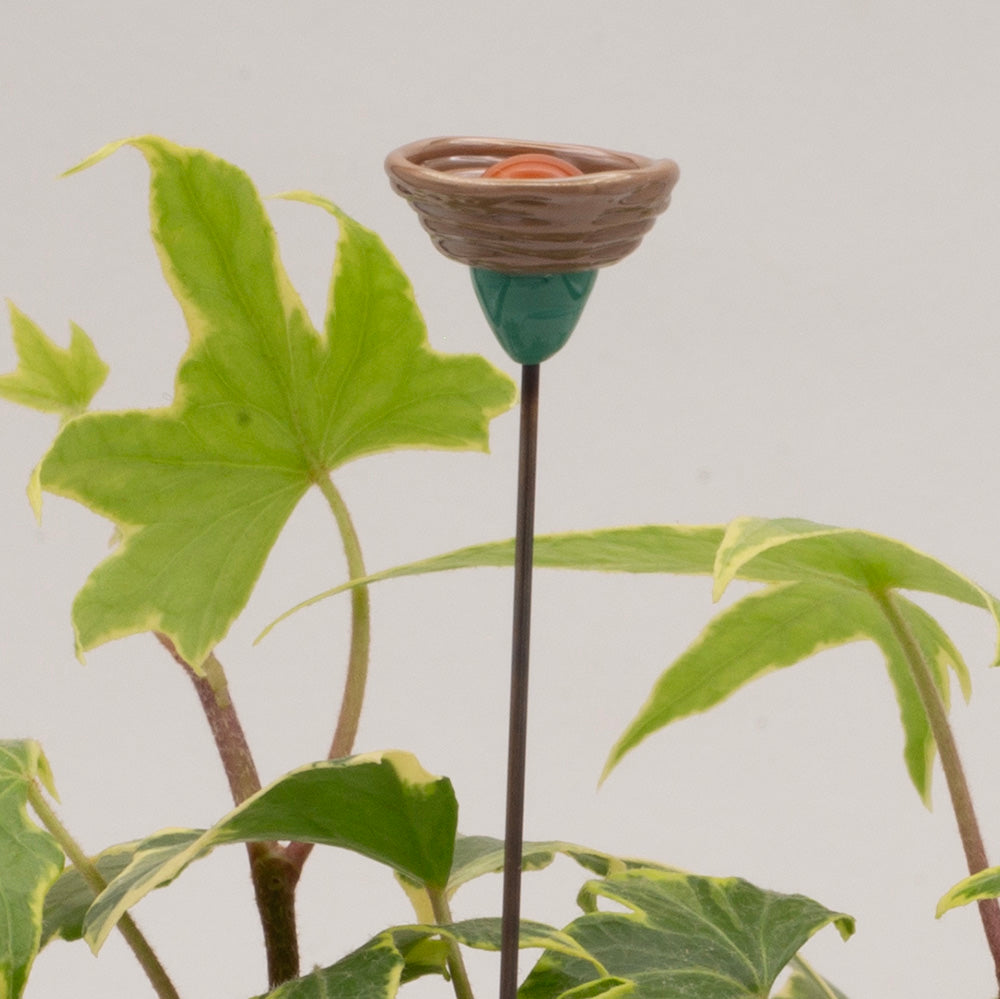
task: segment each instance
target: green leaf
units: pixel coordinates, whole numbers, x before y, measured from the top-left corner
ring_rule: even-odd
[[[605,976],[564,992],[559,999],[623,999],[627,996],[632,996],[636,994],[636,984],[626,979],[612,976]]]
[[[867,594],[852,592],[829,582],[782,583],[751,594],[714,618],[691,646],[660,677],[645,704],[613,747],[604,771],[604,777],[625,754],[653,732],[677,720],[710,709],[750,681],[773,670],[789,666],[824,649],[869,637],[878,610]]]
[[[12,373],[0,376],[0,398],[46,412],[58,413],[64,420],[84,412],[106,379],[109,369],[99,356],[91,340],[79,326],[71,323],[71,341],[68,349],[58,346],[30,319],[8,301],[14,343],[18,358],[18,368]]]
[[[621,999],[632,995],[645,999],[732,999],[767,995],[770,984],[802,943],[822,927],[833,923],[846,938],[853,930],[853,920],[805,898],[765,892],[737,879],[710,879],[645,868],[622,873],[601,882],[590,882],[579,895],[587,914],[563,930],[522,919],[518,946],[546,951],[519,993],[521,999]],[[256,999],[394,999],[401,984],[425,974],[445,974],[448,942],[495,952],[501,950],[501,920],[491,918],[468,920],[446,926],[418,925],[392,927],[331,967],[316,970]],[[600,897],[630,908],[630,913],[596,911]]]
[[[986,609],[1000,630],[1000,602],[976,584],[939,561],[901,542],[862,530],[833,527],[797,519],[765,519],[744,517],[731,522],[719,547],[714,571],[716,599],[735,577],[765,581],[817,579],[838,582],[868,591],[913,590],[937,594]],[[998,643],[996,662],[1000,662],[1000,647]]]
[[[608,975],[603,978],[596,978],[592,981],[563,993],[560,999],[622,999],[626,996],[635,995],[635,982],[631,982],[624,978],[616,978],[612,975]]]
[[[936,911],[937,918],[951,909],[982,900],[1000,897],[1000,866],[985,869],[958,882],[939,900]]]
[[[572,922],[564,931],[606,968],[606,975],[634,983],[638,999],[766,999],[777,976],[807,939],[824,926],[834,924],[845,938],[853,932],[853,920],[802,896],[766,892],[738,879],[713,879],[672,872],[636,870],[588,883],[581,892],[579,901],[586,914]],[[596,980],[591,964],[561,953],[545,952],[520,989],[520,999],[554,999]],[[626,908],[627,912],[597,910],[602,898]]]
[[[82,939],[84,916],[97,895],[75,866],[68,866],[49,889],[45,899],[41,937],[42,948],[54,939],[73,941]],[[92,859],[98,871],[106,882],[110,882],[125,870],[132,861],[141,841],[136,840],[110,847]]]
[[[314,970],[305,976],[287,982],[258,999],[382,999],[394,999],[400,986],[406,961],[396,944],[391,933],[382,934],[330,967]]]
[[[400,926],[385,931],[337,963],[284,984],[261,999],[394,999],[401,984],[427,974],[445,974],[449,941],[484,950],[499,951],[501,944],[501,924],[499,919],[475,919],[446,926],[424,925]],[[577,942],[560,931],[546,925],[525,920],[520,925],[519,944],[520,948],[547,948],[583,961],[594,968],[594,964]]]
[[[870,594],[835,581],[813,580],[776,584],[751,594],[715,617],[691,646],[660,676],[648,699],[612,749],[601,779],[605,778],[624,755],[652,733],[680,719],[710,709],[749,682],[772,671],[791,666],[823,650],[854,641],[873,640],[881,648],[899,706],[905,739],[904,758],[910,776],[924,803],[929,803],[935,746],[923,708],[902,651],[878,605]],[[934,619],[914,603],[900,597],[900,608],[932,667],[936,684],[947,704],[949,698],[948,667],[955,669],[963,689],[967,689],[968,673],[960,654]]]
[[[773,999],[847,999],[846,995],[822,977],[804,961],[799,957],[792,959],[791,967],[795,970],[780,992],[776,993]]]
[[[671,868],[647,860],[621,857],[562,841],[527,841],[522,846],[522,871],[537,871],[548,867],[559,853],[569,857],[591,872],[603,876],[636,868],[670,870]],[[459,835],[456,840],[453,862],[446,890],[450,897],[461,886],[478,877],[504,870],[504,841],[493,837]]]
[[[602,876],[633,869],[648,869],[671,870],[675,869],[646,859],[621,857],[563,841],[529,841],[522,844],[521,863],[522,871],[538,871],[547,868],[560,853],[571,858],[587,870]],[[503,872],[505,845],[503,840],[487,836],[473,836],[457,835],[451,871],[445,890],[446,897],[450,899],[461,886],[481,876]],[[418,920],[434,922],[434,905],[426,887],[421,883],[397,874],[397,879],[413,905]]]
[[[522,919],[518,946],[546,951],[519,992],[521,999],[619,999],[633,995],[642,999],[741,999],[766,996],[771,983],[799,946],[823,926],[833,923],[846,938],[853,930],[853,920],[802,897],[764,892],[738,879],[709,879],[650,869],[638,869],[587,885],[579,898],[588,913],[563,930]],[[501,920],[492,918],[467,920],[447,926],[417,925],[390,928],[331,967],[319,969],[256,999],[394,999],[401,984],[425,974],[445,974],[448,941],[491,952],[501,950]],[[604,897],[632,910],[629,914],[597,911],[597,900]]]
[[[412,755],[397,750],[311,764],[286,775],[247,800],[208,830],[173,830],[151,837],[139,846],[130,864],[98,897],[87,913],[83,934],[94,951],[98,950],[123,913],[154,889],[169,883],[193,862],[220,845],[239,842],[280,840],[313,842],[349,849],[387,865],[410,879],[438,888],[444,888],[451,868],[458,808],[450,782],[427,773]]]
[[[19,360],[16,372],[0,376],[0,397],[41,411],[58,413],[63,422],[85,411],[106,379],[109,369],[99,356],[91,340],[81,328],[71,322],[71,341],[68,349],[58,346],[31,320],[16,308],[12,302],[8,302],[15,346]],[[41,519],[42,505],[39,465],[30,474],[27,494],[36,518]]]
[[[26,805],[36,781],[40,781],[54,794],[51,771],[38,743],[32,740],[0,741],[0,914],[0,999],[17,999],[22,995],[31,967],[40,945],[43,906],[46,893],[58,876],[64,861],[63,852],[51,835],[38,827],[28,816]]]
[[[649,525],[537,536],[534,540],[534,563],[536,567],[612,572],[711,575],[717,547],[724,536],[724,528],[720,526]],[[257,642],[279,623],[298,611],[358,586],[390,579],[461,569],[485,567],[508,567],[514,564],[514,541],[511,539],[472,546],[379,572],[336,586],[298,604],[273,621],[258,637]]]
[[[522,919],[519,923],[518,945],[520,949],[545,949],[576,960],[583,960],[600,973],[604,972],[603,966],[570,935],[553,927],[532,920]],[[491,917],[465,920],[444,926],[432,925],[412,928],[402,927],[402,932],[412,929],[431,934],[439,934],[462,945],[483,950],[499,952],[502,946],[502,923],[500,918]]]
[[[138,631],[166,632],[185,659],[198,668],[241,611],[288,516],[309,487],[351,459],[399,448],[488,449],[488,421],[511,406],[516,390],[508,378],[476,356],[446,356],[431,350],[409,283],[378,237],[339,212],[338,248],[323,336],[316,332],[281,263],[272,228],[250,179],[234,166],[207,153],[146,136],[112,144],[79,165],[81,170],[129,143],[142,153],[150,166],[152,233],[166,279],[180,305],[190,332],[190,346],[179,367],[174,402],[165,409],[86,414],[66,425],[42,463],[41,484],[49,491],[78,500],[117,524],[123,541],[111,557],[96,568],[73,603],[78,652]]]
[[[913,783],[925,806],[931,807],[931,785],[936,745],[908,663],[898,642],[888,629],[882,633],[880,620],[871,635],[881,649],[900,709],[900,717],[905,735],[904,760]],[[960,654],[936,620],[918,605],[896,594],[897,605],[926,660],[945,707],[950,707],[949,669],[955,673],[966,700],[970,694],[968,670]]]

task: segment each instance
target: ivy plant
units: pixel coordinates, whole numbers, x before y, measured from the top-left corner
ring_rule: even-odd
[[[127,145],[149,164],[152,236],[166,281],[180,306],[190,335],[169,406],[120,412],[91,411],[91,402],[109,373],[91,339],[74,324],[68,349],[59,346],[15,305],[9,307],[18,367],[0,378],[0,397],[60,417],[56,438],[30,475],[29,499],[39,513],[43,490],[75,500],[116,525],[115,550],[91,572],[73,603],[71,617],[79,655],[129,634],[151,632],[193,684],[229,782],[234,807],[200,827],[154,831],[143,839],[85,848],[70,836],[54,806],[55,780],[41,746],[30,738],[0,744],[0,998],[30,997],[29,972],[40,950],[59,938],[99,950],[112,932],[122,933],[161,999],[178,997],[175,985],[130,911],[149,893],[168,886],[213,850],[241,843],[247,852],[266,949],[268,976],[257,999],[391,999],[415,977],[435,976],[460,999],[474,996],[462,949],[499,950],[500,919],[488,912],[456,920],[451,905],[464,884],[503,869],[503,842],[459,830],[459,807],[452,785],[405,751],[355,748],[368,671],[370,586],[393,578],[514,563],[513,541],[492,541],[372,573],[334,475],[350,461],[403,448],[487,451],[490,423],[514,404],[514,384],[481,357],[442,354],[431,347],[408,280],[379,237],[323,197],[301,191],[286,194],[332,216],[339,234],[323,322],[315,326],[283,268],[273,228],[253,183],[242,170],[209,153],[147,135],[106,146],[74,169],[87,169]],[[865,640],[878,645],[899,704],[906,772],[923,800],[929,801],[932,761],[941,757],[973,879],[950,892],[941,906],[978,900],[994,956],[1000,958],[999,872],[989,867],[948,723],[949,674],[968,696],[969,672],[956,646],[931,614],[903,592],[939,594],[982,609],[997,624],[1000,605],[989,593],[941,563],[899,542],[861,531],[796,521],[741,518],[728,525],[624,527],[537,537],[534,563],[542,569],[695,575],[713,578],[717,597],[736,577],[761,586],[718,615],[661,677],[609,754],[605,778],[626,753],[661,728],[716,705],[746,683],[834,644]],[[579,916],[561,929],[523,918],[519,945],[544,951],[521,985],[522,999],[847,999],[797,953],[810,936],[831,925],[848,938],[854,920],[804,896],[775,893],[737,878],[711,878],[577,844],[554,841],[524,844],[522,868],[539,871],[564,854],[584,871]],[[349,575],[306,603],[344,594],[351,606],[347,684],[328,755],[263,783],[215,649],[246,606],[268,554],[304,494],[319,490],[341,534]],[[414,908],[414,923],[390,926],[367,941],[332,942],[327,964],[304,973],[299,965],[294,895],[315,846],[351,851],[392,872]]]

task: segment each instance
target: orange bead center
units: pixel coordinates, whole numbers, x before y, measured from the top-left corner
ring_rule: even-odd
[[[542,153],[526,153],[510,157],[493,164],[483,174],[483,178],[512,179],[560,179],[582,175],[583,171],[573,164],[556,156]]]

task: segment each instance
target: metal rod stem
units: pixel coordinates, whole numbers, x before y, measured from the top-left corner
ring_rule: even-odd
[[[537,440],[539,383],[539,364],[522,366],[518,491],[515,551],[513,616],[505,842],[500,979],[499,999],[515,999],[517,991],[521,872],[525,786],[528,686]]]

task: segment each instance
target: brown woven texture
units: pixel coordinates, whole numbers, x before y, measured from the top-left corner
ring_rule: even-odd
[[[413,142],[390,153],[385,164],[393,189],[410,202],[435,245],[444,255],[470,266],[514,274],[549,274],[588,270],[617,262],[635,249],[667,205],[680,173],[675,162],[585,146],[475,137],[442,137]],[[521,153],[545,153],[565,159],[583,171],[581,176],[553,179],[483,178],[482,173],[495,163]]]

